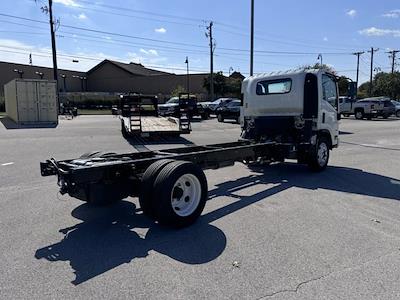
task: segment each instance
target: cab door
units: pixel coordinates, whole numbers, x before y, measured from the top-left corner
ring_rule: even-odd
[[[319,124],[319,129],[327,129],[332,135],[333,133],[332,140],[334,144],[338,136],[338,90],[336,78],[332,75],[325,73],[321,74],[321,92],[322,96],[320,108],[318,124]]]

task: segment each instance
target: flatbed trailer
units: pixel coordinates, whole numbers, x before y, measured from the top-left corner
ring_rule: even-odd
[[[120,107],[121,111],[120,119],[121,121],[121,131],[123,136],[126,137],[136,136],[147,137],[154,135],[172,135],[189,134],[191,130],[190,118],[188,116],[183,103],[178,117],[163,117],[158,115],[158,100],[157,96],[130,93],[125,95],[120,95],[121,101]]]
[[[203,209],[207,198],[207,183],[203,170],[210,169],[216,169],[233,165],[237,162],[254,162],[262,160],[273,160],[279,157],[284,157],[283,151],[288,155],[294,150],[292,144],[281,144],[274,142],[263,142],[240,141],[228,143],[199,146],[193,146],[162,150],[121,154],[96,152],[84,154],[80,158],[60,161],[51,159],[41,163],[41,176],[57,176],[61,194],[68,194],[73,197],[93,204],[102,205],[109,204],[127,198],[128,196],[139,197],[141,208],[145,214],[154,218],[161,223],[179,227],[188,225],[195,221]],[[185,198],[182,202],[193,200],[199,208],[192,211],[186,207],[187,213],[173,215],[166,203],[171,203],[180,195]],[[183,207],[173,206],[171,210],[183,211]],[[180,185],[179,178],[184,179]],[[179,186],[185,186],[181,191]],[[164,174],[166,169],[168,174]]]

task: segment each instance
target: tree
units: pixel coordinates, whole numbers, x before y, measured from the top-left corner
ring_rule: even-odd
[[[364,98],[368,97],[369,89],[369,83],[370,85],[369,81],[367,82],[366,82],[360,85],[358,89],[358,98]]]
[[[400,99],[400,73],[396,72],[393,74],[389,73],[381,72],[375,75],[373,81],[373,90],[372,92],[373,96],[385,96],[390,97],[394,99]],[[369,91],[370,81],[364,83],[359,87],[358,92],[359,98],[365,98],[369,96]]]
[[[348,95],[349,83],[350,82],[348,78],[345,76],[340,76],[338,81],[339,95],[345,96]]]
[[[316,63],[313,65],[305,65],[300,68],[302,68],[306,70],[317,69],[324,69],[331,73],[336,75],[337,73],[334,69],[334,68],[330,66],[325,64]]]
[[[228,78],[226,81],[226,83],[225,92],[230,94],[232,96],[239,98],[241,94],[241,88],[242,82],[243,80],[239,78]]]
[[[226,90],[226,78],[223,74],[222,72],[217,72],[219,73],[214,74],[213,79],[214,77],[214,91],[216,95],[223,95]],[[205,78],[204,79],[203,87],[210,93],[210,76],[209,76]]]
[[[177,85],[171,93],[171,96],[174,97],[178,97],[181,93],[185,93],[186,91],[186,90],[183,86],[179,85],[178,86]]]
[[[373,95],[376,96],[386,96],[394,98],[392,99],[396,99],[400,98],[400,74],[399,72],[391,73],[387,73],[381,72],[377,74],[376,74],[373,81]]]

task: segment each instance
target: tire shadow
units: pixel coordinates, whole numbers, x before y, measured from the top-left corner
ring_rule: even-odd
[[[45,259],[51,262],[68,261],[75,274],[75,279],[71,283],[78,285],[121,265],[131,263],[134,259],[147,257],[150,251],[156,251],[185,264],[204,264],[217,258],[224,250],[226,246],[226,236],[221,230],[201,220],[189,228],[178,230],[170,229],[159,226],[140,213],[133,203],[126,201],[122,201],[110,207],[94,207],[88,204],[84,204],[73,210],[72,216],[83,221],[73,226],[59,230],[65,236],[62,240],[54,244],[46,246],[36,251],[35,258],[40,259]],[[144,236],[136,231],[139,229],[149,229]]]

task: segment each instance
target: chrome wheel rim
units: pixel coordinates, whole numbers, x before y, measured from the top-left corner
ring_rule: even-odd
[[[356,116],[358,119],[362,118],[362,113],[361,112],[357,112],[356,115]]]
[[[197,210],[201,197],[201,185],[199,179],[195,175],[191,174],[185,174],[178,179],[175,183],[173,189],[171,193],[171,205],[174,211],[177,215],[183,217],[187,217]]]

